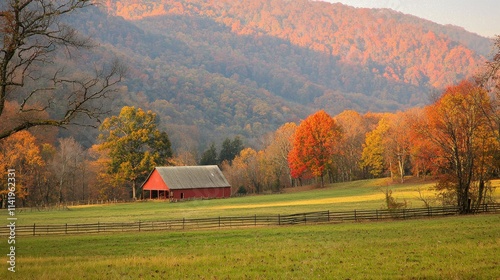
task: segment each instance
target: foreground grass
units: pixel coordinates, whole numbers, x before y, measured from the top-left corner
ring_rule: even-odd
[[[362,223],[328,224],[323,225],[184,232],[149,232],[80,236],[18,237],[17,254],[16,274],[8,272],[5,262],[0,272],[0,279],[396,279],[499,279],[500,272],[500,215],[479,215],[417,220]],[[6,252],[6,242],[1,243],[2,252]]]
[[[419,198],[418,189],[422,190],[425,197],[433,197],[434,193],[430,189],[434,186],[434,182],[412,182],[389,186],[388,179],[375,179],[327,185],[325,188],[302,192],[252,196],[232,198],[228,199],[200,200],[178,203],[170,203],[163,201],[156,201],[103,205],[69,207],[69,211],[24,211],[17,214],[19,225],[81,223],[116,222],[155,221],[169,219],[196,218],[226,216],[275,215],[328,210],[333,211],[370,210],[385,208],[385,199],[383,189],[390,188],[393,192],[393,196],[399,201],[406,201],[409,207],[423,207],[424,203]],[[0,216],[7,216],[6,209],[1,209]],[[496,194],[500,197],[500,188],[497,188]],[[500,186],[500,179],[494,182]]]

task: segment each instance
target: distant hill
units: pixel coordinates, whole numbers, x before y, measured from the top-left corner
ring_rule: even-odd
[[[99,43],[104,57],[112,53],[124,59],[130,66],[130,76],[126,83],[128,93],[115,100],[115,107],[126,104],[139,106],[153,110],[159,114],[176,147],[203,149],[212,141],[219,142],[224,138],[239,134],[246,138],[248,144],[257,145],[261,136],[288,121],[298,121],[314,111],[321,108],[334,115],[348,108],[360,111],[395,111],[428,103],[429,93],[441,90],[447,85],[472,75],[491,49],[490,40],[456,27],[440,25],[412,16],[384,9],[358,9],[343,5],[303,0],[220,0],[216,1],[196,0],[173,1],[169,0],[107,0],[104,6],[84,11],[68,20]]]

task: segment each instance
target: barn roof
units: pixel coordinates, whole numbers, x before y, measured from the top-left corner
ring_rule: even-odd
[[[180,189],[207,188],[211,188],[230,187],[230,185],[217,165],[211,165],[207,166],[182,166],[160,167],[156,167],[155,169],[159,174],[169,189],[173,190]]]

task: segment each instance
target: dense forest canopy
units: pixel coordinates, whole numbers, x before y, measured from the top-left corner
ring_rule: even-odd
[[[127,90],[114,100],[115,114],[122,106],[131,105],[152,110],[158,114],[162,127],[170,131],[173,147],[201,151],[213,141],[220,142],[226,137],[240,135],[255,147],[261,144],[259,138],[284,123],[303,119],[312,112],[322,109],[334,115],[348,109],[364,112],[395,111],[428,104],[433,93],[440,91],[447,85],[471,76],[491,50],[491,41],[456,27],[439,25],[422,19],[388,10],[358,9],[343,5],[320,2],[271,0],[219,1],[190,0],[186,1],[157,0],[153,1],[107,1],[98,8],[81,12],[67,21],[100,44],[102,58],[112,54],[122,57],[129,66],[129,77],[125,83]]]

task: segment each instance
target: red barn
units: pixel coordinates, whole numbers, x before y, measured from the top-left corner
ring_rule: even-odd
[[[150,174],[142,186],[143,194],[143,198],[158,199],[177,199],[200,198],[218,198],[229,197],[231,194],[231,187],[219,168],[215,164],[210,166],[184,166],[162,167],[156,167]]]

